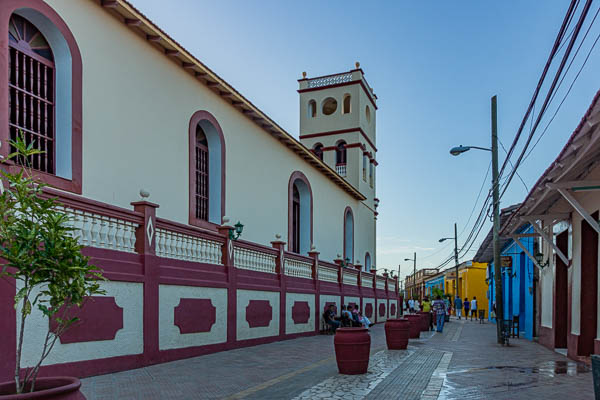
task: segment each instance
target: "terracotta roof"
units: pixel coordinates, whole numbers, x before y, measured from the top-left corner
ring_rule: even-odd
[[[112,15],[128,26],[133,32],[143,37],[152,45],[190,74],[195,76],[200,82],[225,99],[236,109],[245,115],[265,131],[276,138],[295,153],[322,173],[357,200],[366,200],[365,196],[358,190],[317,157],[307,148],[264,113],[224,80],[190,53],[126,0],[101,0],[100,5]]]
[[[579,180],[585,178],[591,170],[600,160],[600,102],[600,90],[594,97],[591,104],[580,122],[555,160],[539,178],[519,208],[502,226],[501,233],[507,234],[515,232],[522,224],[518,217],[528,215],[543,214],[562,198],[558,192],[547,187],[547,183],[557,183],[561,181]]]

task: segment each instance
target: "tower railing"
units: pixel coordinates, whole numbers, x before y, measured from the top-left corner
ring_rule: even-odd
[[[336,164],[336,171],[340,176],[345,177],[346,175],[346,164],[344,163],[342,164]]]

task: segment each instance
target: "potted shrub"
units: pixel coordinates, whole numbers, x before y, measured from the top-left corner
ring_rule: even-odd
[[[41,366],[62,334],[77,321],[69,309],[81,306],[88,296],[104,293],[99,286],[99,280],[103,279],[97,268],[89,263],[89,258],[81,254],[82,247],[76,238],[68,215],[60,211],[60,205],[56,199],[43,196],[44,184],[37,180],[31,166],[31,160],[41,152],[35,149],[33,143],[27,143],[22,133],[10,144],[14,150],[2,163],[13,160],[15,165],[23,165],[17,172],[10,172],[9,167],[1,171],[4,183],[0,190],[0,278],[14,280],[17,289],[14,301],[17,314],[18,336],[16,346],[16,360],[14,381],[0,383],[0,399],[10,398],[25,399],[30,398],[79,399],[85,398],[79,391],[80,382],[75,378],[44,378],[38,377]],[[22,358],[27,317],[33,312],[40,312],[49,319],[48,328],[39,358],[35,365],[26,367],[22,366]],[[53,329],[49,329],[51,320]]]

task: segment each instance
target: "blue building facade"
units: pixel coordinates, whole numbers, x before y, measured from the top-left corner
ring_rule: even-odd
[[[433,294],[433,290],[434,288],[438,288],[442,290],[445,294],[445,274],[443,273],[435,276],[431,278],[425,282],[425,295],[430,297],[430,299],[432,298]]]
[[[534,337],[535,311],[534,303],[535,299],[534,264],[514,241],[510,239],[503,244],[501,255],[512,257],[512,268],[502,268],[503,292],[503,303],[504,319],[513,321],[513,317],[518,317],[520,335],[530,340]],[[488,294],[489,310],[495,305],[496,292],[493,260],[491,260],[488,269],[489,288]],[[524,237],[519,239],[521,243],[531,254],[535,254],[535,240],[531,237]],[[517,233],[529,234],[534,232],[531,225],[527,224]]]

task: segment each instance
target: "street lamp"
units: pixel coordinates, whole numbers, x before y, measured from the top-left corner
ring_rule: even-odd
[[[413,287],[412,289],[411,298],[412,296],[413,298],[416,287],[416,258],[417,260],[416,252],[414,252],[414,256],[413,259],[407,258],[404,259],[404,261],[413,261],[413,267],[414,273],[413,271],[412,286]]]
[[[492,156],[492,181],[493,203],[493,243],[496,296],[496,307],[499,318],[497,325],[497,340],[499,344],[503,344],[503,323],[501,323],[503,318],[503,294],[501,268],[501,263],[499,239],[500,222],[499,209],[499,194],[498,149],[497,126],[497,96],[491,97],[491,149],[477,146],[458,146],[451,149],[449,153],[455,157],[471,149],[490,151]]]
[[[454,239],[454,243],[455,267],[456,276],[455,281],[455,296],[460,298],[458,279],[459,260],[458,259],[457,236],[457,225],[455,222],[454,227],[454,237],[447,237],[439,239],[440,244],[446,240]],[[466,148],[466,150],[461,150],[461,152],[468,151],[468,147],[459,146],[459,147],[453,149],[461,149]],[[461,153],[455,154],[457,155]],[[452,155],[452,149],[451,153]]]

